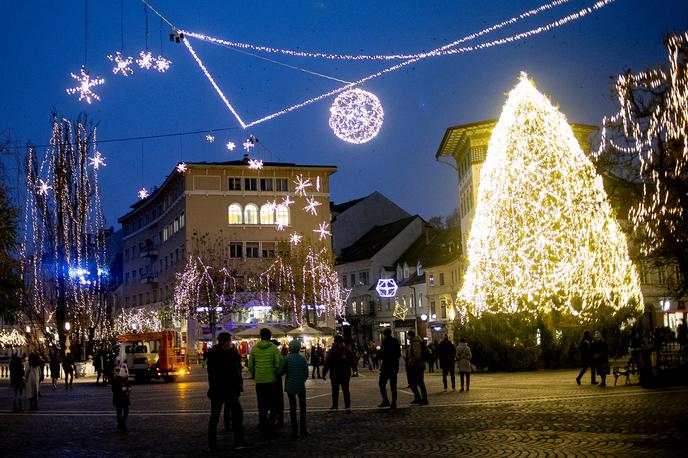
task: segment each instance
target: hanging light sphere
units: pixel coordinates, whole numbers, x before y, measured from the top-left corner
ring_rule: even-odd
[[[337,137],[349,143],[360,144],[368,142],[377,135],[383,123],[384,117],[384,112],[379,100],[374,94],[357,88],[341,93],[334,101],[330,109],[331,115],[328,123]]]

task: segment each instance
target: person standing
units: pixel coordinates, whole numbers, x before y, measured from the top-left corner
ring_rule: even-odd
[[[243,384],[241,373],[241,357],[236,349],[231,344],[231,334],[223,332],[218,335],[218,344],[205,353],[209,387],[208,396],[211,402],[211,412],[208,427],[209,450],[214,451],[219,450],[217,443],[217,427],[223,405],[224,405],[225,427],[230,424],[229,418],[231,414],[232,431],[234,436],[234,448],[239,450],[253,445],[245,441],[243,433],[243,412],[239,399]]]
[[[117,429],[121,432],[127,432],[126,421],[129,413],[131,385],[129,383],[129,373],[127,363],[121,363],[120,367],[117,368],[112,379],[111,387],[113,394],[113,405],[116,409],[117,421]]]
[[[332,405],[330,410],[338,410],[339,387],[341,387],[343,394],[346,413],[350,413],[350,396],[349,385],[352,372],[355,366],[354,356],[350,349],[345,346],[342,335],[337,335],[334,339],[334,347],[328,352],[324,366],[322,379],[326,380],[327,373],[331,371],[332,401]]]
[[[422,356],[423,351],[422,348],[424,344],[412,329],[408,334],[410,341],[407,358],[409,381],[410,387],[414,394],[414,399],[410,404],[417,405],[428,405],[427,391],[424,381],[424,373],[426,364]]]
[[[275,427],[280,430],[284,425],[284,388],[282,376],[278,371],[276,374],[276,378],[273,409],[275,410]],[[280,343],[275,339],[270,340],[279,350],[283,359],[285,355],[283,350],[288,348],[285,344],[280,350]]]
[[[98,387],[101,376],[103,377],[103,385],[105,385],[105,378],[103,374],[104,366],[104,362],[103,351],[99,350],[94,356],[93,361],[94,368],[96,372],[97,376],[96,382],[95,383]]]
[[[455,364],[456,348],[449,339],[446,333],[443,339],[437,347],[437,350],[440,367],[442,371],[444,391],[447,391],[448,386],[447,383],[447,375],[450,374],[452,391],[455,391]]]
[[[594,335],[594,339],[591,346],[592,347],[593,363],[597,372],[601,379],[600,387],[606,387],[606,376],[609,370],[608,347],[601,334],[599,331],[595,331]]]
[[[10,377],[10,382],[13,389],[14,396],[13,403],[13,412],[22,412],[23,410],[22,399],[25,386],[25,371],[23,363],[17,354],[13,354],[9,365]]]
[[[76,367],[74,360],[70,352],[66,352],[62,362],[63,368],[65,375],[65,385],[66,389],[72,388],[72,384]]]
[[[57,381],[60,375],[60,363],[58,357],[58,352],[56,351],[52,353],[49,365],[52,383],[53,390],[57,390]]]
[[[457,346],[456,355],[456,359],[458,363],[458,367],[460,378],[460,384],[461,386],[460,391],[464,392],[464,380],[465,382],[465,389],[467,392],[470,388],[471,365],[472,353],[465,337],[461,337]]]
[[[32,352],[29,356],[25,375],[26,383],[27,397],[29,401],[31,411],[38,411],[38,398],[40,394],[41,364],[39,356],[35,353]]]
[[[584,335],[581,341],[580,347],[582,368],[576,379],[577,384],[581,386],[581,379],[589,367],[591,376],[591,384],[597,384],[596,377],[596,369],[593,363],[592,352],[592,340],[589,330],[585,330]]]
[[[308,363],[304,357],[299,354],[301,346],[299,339],[293,339],[289,345],[289,354],[282,360],[278,374],[285,376],[285,388],[289,402],[291,427],[292,433],[289,440],[296,440],[300,426],[301,436],[305,437],[310,434],[306,427],[306,393],[305,382],[308,378]],[[297,397],[300,409],[300,422],[297,423],[296,407]]]
[[[322,363],[322,350],[319,343],[316,348],[312,345],[310,355],[310,363],[312,367],[312,372],[311,377],[315,379],[315,373],[317,369],[318,378],[321,378],[320,367]]]
[[[264,436],[269,437],[274,434],[274,428],[277,413],[274,407],[275,401],[276,383],[277,381],[276,374],[280,366],[282,358],[280,351],[271,341],[271,332],[267,327],[260,330],[260,341],[254,345],[251,351],[249,361],[249,371],[254,379],[256,392],[259,415],[259,423]]]
[[[378,407],[382,408],[389,407],[392,409],[397,409],[397,379],[399,367],[399,361],[401,354],[401,350],[399,341],[393,337],[390,329],[386,328],[383,332],[384,337],[381,346],[380,354],[382,362],[379,377],[379,387],[382,398],[382,402]],[[391,404],[388,397],[386,388],[387,382],[389,382],[391,395]]]

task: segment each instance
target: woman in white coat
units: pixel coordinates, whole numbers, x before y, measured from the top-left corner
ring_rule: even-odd
[[[471,364],[472,354],[465,337],[461,337],[457,346],[456,357],[458,364],[458,369],[460,377],[461,392],[464,392],[464,378],[465,380],[465,390],[468,391],[470,387]]]
[[[25,375],[26,383],[26,391],[30,406],[30,410],[34,411],[38,410],[38,398],[40,389],[41,367],[40,360],[37,354],[31,353],[29,357]]]

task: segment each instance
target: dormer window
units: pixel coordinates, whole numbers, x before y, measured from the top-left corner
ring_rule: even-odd
[[[407,264],[404,264],[403,273],[403,277],[404,279],[408,279],[409,277],[409,269]]]

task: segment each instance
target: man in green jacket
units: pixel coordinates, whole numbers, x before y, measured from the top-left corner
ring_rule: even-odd
[[[277,378],[276,375],[281,363],[282,356],[279,350],[271,341],[271,331],[266,328],[262,328],[260,332],[261,340],[252,348],[249,360],[249,371],[255,381],[260,426],[265,436],[272,437],[277,415],[275,398]]]

